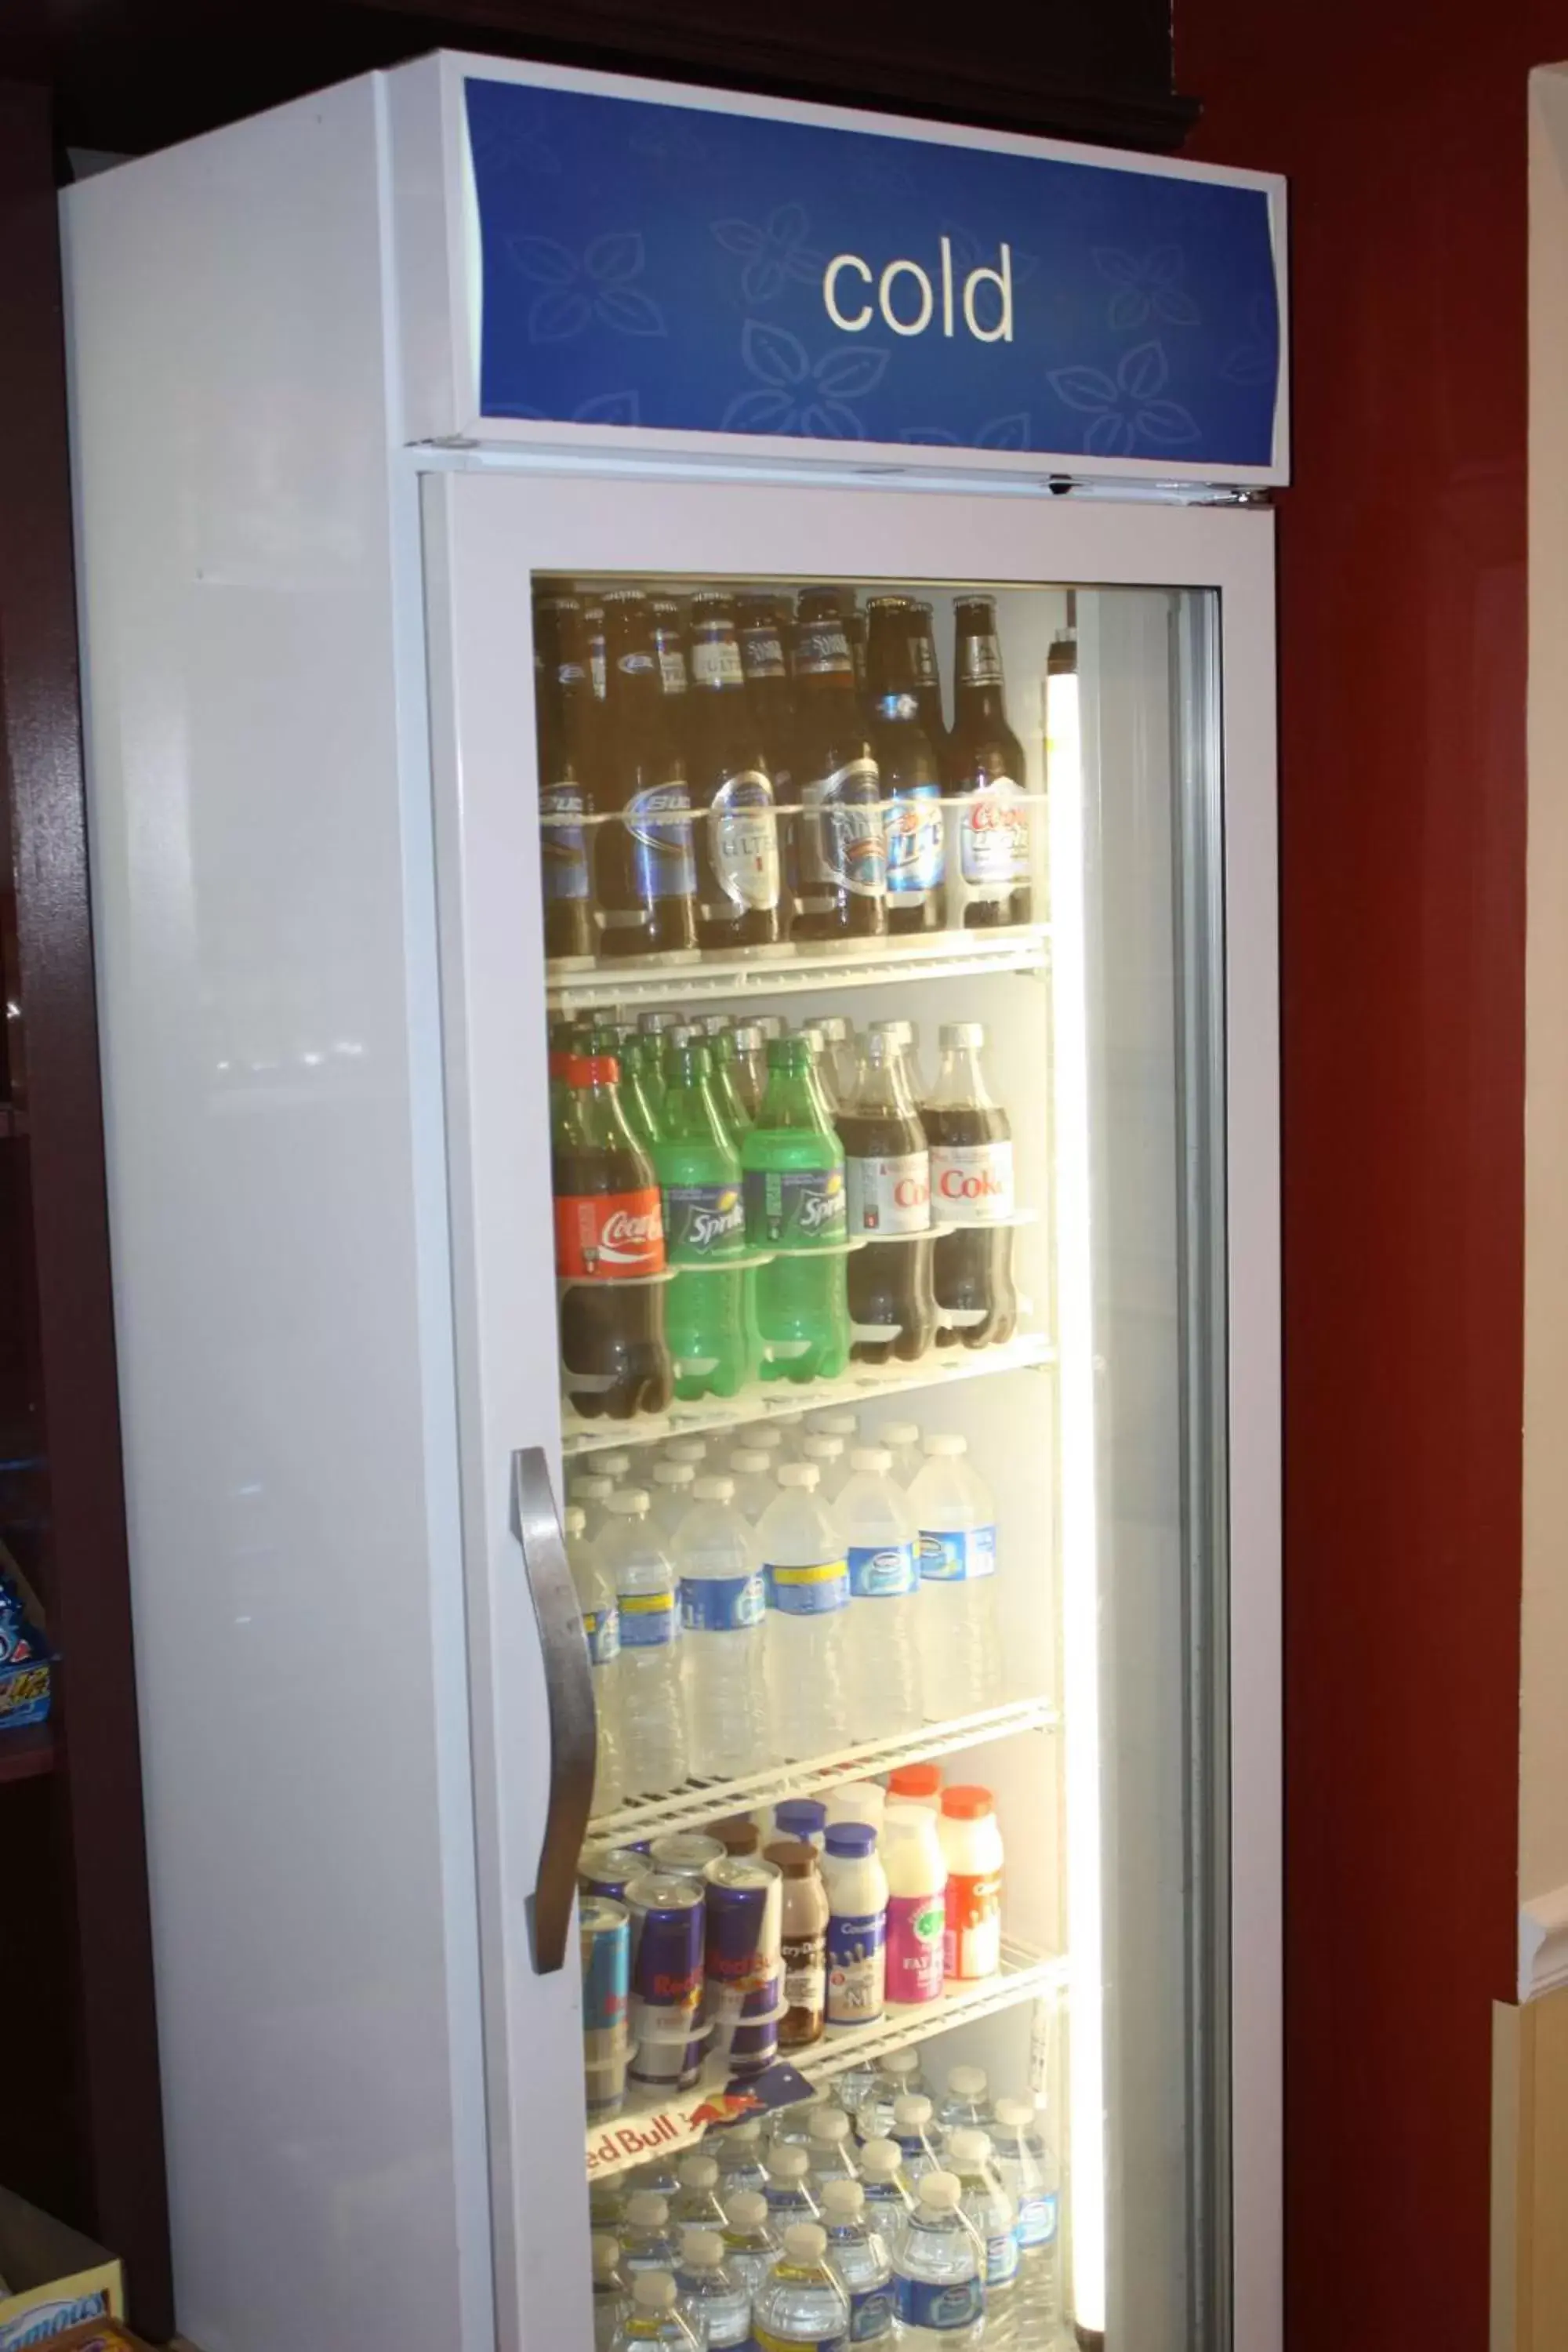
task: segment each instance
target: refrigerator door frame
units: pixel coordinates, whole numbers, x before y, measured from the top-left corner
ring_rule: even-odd
[[[1229,2128],[1235,2352],[1278,2352],[1282,2341],[1279,1143],[1272,516],[1264,510],[986,496],[802,473],[793,491],[692,467],[626,473],[611,488],[595,461],[408,451],[407,492],[422,502],[456,1318],[499,2347],[574,2341],[586,2322],[587,2225],[580,2161],[579,2018],[573,1974],[534,1977],[526,1925],[546,1778],[542,1667],[510,1503],[513,1450],[540,1444],[559,1478],[561,1433],[552,1322],[549,1171],[539,1116],[547,1093],[540,887],[532,803],[517,789],[517,744],[533,741],[532,681],[515,610],[481,593],[498,532],[524,569],[1080,583],[1217,590],[1222,673],[1224,959],[1228,1595]]]

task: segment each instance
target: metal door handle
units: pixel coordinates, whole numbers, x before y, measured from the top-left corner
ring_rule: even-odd
[[[548,1807],[533,1893],[526,1904],[535,1973],[557,1973],[564,1963],[581,1848],[591,1808],[596,1747],[596,1713],[585,1633],[542,1449],[530,1447],[514,1452],[512,1463],[514,1519],[540,1635],[545,1675],[549,1752]]]

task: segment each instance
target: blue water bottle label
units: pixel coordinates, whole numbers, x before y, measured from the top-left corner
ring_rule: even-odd
[[[683,782],[670,782],[637,793],[627,801],[623,817],[630,841],[637,895],[644,900],[693,895],[697,883],[688,789]]]
[[[581,785],[558,782],[541,791],[541,813],[547,821],[541,825],[542,860],[544,896],[547,900],[586,899],[591,893],[585,831],[582,824],[560,821],[580,817],[585,810],[585,796]]]
[[[1056,2240],[1058,2223],[1058,2200],[1056,2191],[1026,2193],[1018,2201],[1017,2236],[1021,2247],[1032,2247],[1050,2244]]]
[[[986,2287],[1006,2287],[1016,2278],[1019,2265],[1019,2245],[1014,2231],[1010,2229],[986,2238]]]
[[[936,1581],[963,1581],[989,1576],[995,1571],[996,1530],[994,1525],[965,1531],[921,1530],[920,1538],[920,1570],[922,1580]]]
[[[944,870],[942,819],[940,787],[935,782],[897,786],[886,814],[887,841],[887,887],[889,897],[940,888]]]
[[[680,1618],[682,1632],[722,1633],[761,1624],[765,1612],[765,1589],[762,1573],[754,1571],[734,1577],[682,1579],[680,1589]]]
[[[919,1580],[914,1544],[907,1542],[901,1545],[849,1548],[848,1561],[851,1593],[855,1597],[875,1598],[896,1597],[914,1591]]]
[[[945,2332],[956,2331],[975,2326],[981,2318],[984,2300],[982,2284],[978,2275],[962,2283],[932,2282],[900,2275],[895,2282],[895,2308],[901,2326]]]
[[[740,1186],[733,1183],[710,1184],[691,1183],[663,1187],[663,1215],[668,1262],[671,1265],[710,1261],[743,1253],[745,1239],[745,1211]]]
[[[679,1629],[674,1590],[661,1593],[624,1596],[619,1603],[621,1647],[627,1651],[668,1645],[676,1640]]]
[[[881,2341],[890,2335],[894,2320],[894,2300],[891,2281],[850,2294],[851,2314],[850,2342],[856,2344]]]
[[[618,1654],[621,1647],[619,1614],[617,1607],[613,1604],[605,1609],[584,1611],[584,1622],[591,1664],[596,1668],[612,1663]]]
[[[806,1565],[775,1566],[771,1564],[764,1570],[769,1605],[780,1613],[803,1616],[831,1613],[847,1606],[851,1596],[847,1560],[842,1557],[834,1560]]]

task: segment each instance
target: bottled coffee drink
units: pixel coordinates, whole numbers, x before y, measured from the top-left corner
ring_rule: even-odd
[[[728,596],[711,593],[692,600],[688,735],[690,787],[699,819],[696,830],[699,943],[710,951],[770,949],[781,941],[781,871],[773,783],[744,680],[732,606]]]
[[[545,952],[550,961],[591,961],[594,943],[588,840],[582,818],[594,811],[593,743],[596,713],[589,675],[581,603],[568,594],[548,593],[536,597],[533,608],[535,682]]]
[[[795,792],[803,811],[794,825],[795,913],[792,930],[796,940],[883,936],[887,929],[887,862],[878,769],[855,688],[852,663],[835,591],[804,591],[799,601],[795,649]]]
[[[1030,830],[1024,748],[1007,725],[1004,680],[993,599],[970,597],[957,604],[955,629],[955,717],[945,756],[949,795],[947,880],[951,915],[969,929],[1027,922],[1032,908]]]
[[[865,1038],[852,1101],[838,1112],[836,1124],[845,1151],[848,1238],[870,1237],[846,1260],[853,1358],[867,1362],[917,1360],[931,1346],[937,1328],[931,1212],[930,1155],[921,1118],[914,1103],[899,1038],[879,1024]]]
[[[689,794],[683,761],[670,736],[648,601],[637,592],[624,592],[605,600],[606,691],[602,767],[603,807],[619,817],[596,826],[595,871],[601,954],[616,959],[696,949],[695,869]]]
[[[886,841],[889,930],[898,935],[938,929],[942,919],[943,835],[941,779],[936,752],[920,719],[913,647],[918,614],[910,599],[879,596],[871,604],[868,663],[872,741],[880,779]]]
[[[1010,1122],[987,1087],[981,1058],[985,1033],[979,1023],[957,1023],[941,1027],[941,1072],[921,1114],[931,1153],[932,1220],[958,1230],[938,1235],[934,1254],[934,1288],[941,1322],[939,1344],[975,1348],[1008,1339],[1016,1326],[1016,1299],[1013,1276],[1015,1192]]]
[[[662,1412],[671,1400],[672,1368],[664,1331],[665,1285],[654,1278],[666,1270],[660,1193],[651,1160],[626,1121],[618,1098],[618,1065],[612,1054],[598,1051],[563,1056],[561,1108],[552,1134],[552,1175],[563,1393],[584,1417],[625,1419],[639,1412]],[[609,1042],[602,1032],[588,1040],[595,1048]]]

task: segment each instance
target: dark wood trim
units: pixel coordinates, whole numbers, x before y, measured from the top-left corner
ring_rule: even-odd
[[[52,1772],[58,1759],[57,1733],[52,1720],[15,1731],[0,1732],[0,1787]]]
[[[75,1927],[78,2079],[74,2087],[90,2231],[125,2259],[136,2326],[160,2342],[173,2331],[172,2287],[111,1301],[82,774],[60,281],[50,96],[41,89],[0,83],[0,444],[9,454],[0,479],[0,755],[10,796],[24,1071],[13,1074],[17,1107],[26,1112],[38,1313],[38,1381],[47,1466],[47,1600],[69,1738],[60,1810],[66,1888]]]

